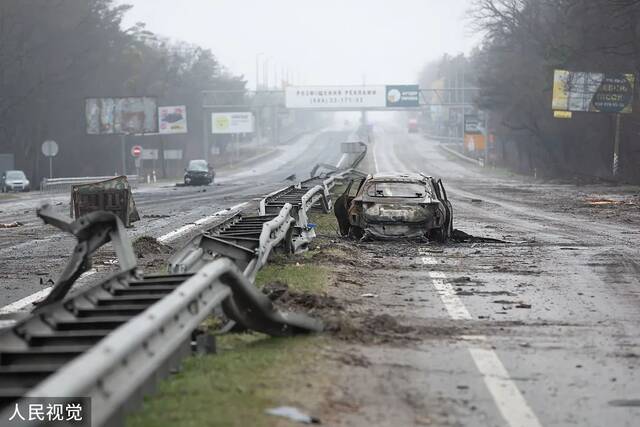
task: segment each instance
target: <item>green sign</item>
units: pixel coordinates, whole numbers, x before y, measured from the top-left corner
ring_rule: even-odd
[[[386,88],[386,107],[390,108],[399,107],[419,107],[419,101],[420,91],[418,85],[388,85]]]

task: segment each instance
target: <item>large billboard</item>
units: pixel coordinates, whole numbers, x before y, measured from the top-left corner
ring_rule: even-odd
[[[164,106],[158,108],[159,132],[161,134],[187,134],[187,113],[186,106]]]
[[[125,97],[123,98],[89,98],[85,100],[86,132],[91,135],[128,134],[137,134],[158,133],[157,107],[156,98],[152,97]]]
[[[370,86],[361,85],[359,86],[291,86],[286,88],[285,97],[287,108],[296,109],[334,109],[345,108],[349,109],[356,108],[382,108],[386,107],[386,87],[382,85]]]
[[[254,117],[252,112],[225,112],[221,113],[212,113],[212,134],[228,134],[251,133],[254,131]]]
[[[419,107],[420,90],[418,85],[355,85],[353,86],[290,86],[286,88],[285,97],[286,107],[290,109],[326,109],[330,110],[351,109],[365,109],[370,108],[374,109]]]
[[[631,113],[632,109],[635,75],[631,74],[600,73],[580,72],[561,70],[555,70],[554,77],[552,110],[587,112],[622,113]]]

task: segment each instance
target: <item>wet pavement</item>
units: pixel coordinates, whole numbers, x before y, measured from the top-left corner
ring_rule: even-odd
[[[227,168],[216,177],[216,183],[207,187],[177,187],[172,183],[142,185],[134,193],[136,204],[142,218],[129,232],[132,239],[141,236],[162,237],[177,229],[235,205],[246,202],[293,183],[285,178],[293,174],[305,179],[316,162],[335,164],[340,160],[340,142],[346,139],[350,131],[327,130],[304,136],[292,144],[279,146],[278,154],[260,159],[252,164],[242,163],[242,169]],[[5,306],[50,286],[50,279],[55,280],[62,268],[75,243],[74,238],[44,224],[35,216],[35,209],[42,202],[50,202],[58,211],[69,215],[69,195],[33,193],[22,193],[0,202],[0,223],[19,221],[24,225],[14,228],[0,229],[0,307]],[[203,226],[198,226],[171,242],[176,247],[198,232]],[[97,264],[93,266],[103,272],[111,271],[114,267]]]
[[[639,255],[640,209],[636,203],[639,187],[591,186],[534,182],[529,179],[481,169],[452,159],[433,142],[390,128],[379,128],[369,162],[370,170],[422,172],[443,178],[455,215],[455,226],[473,235],[501,239],[507,243],[455,243],[444,245],[414,243],[354,244],[366,266],[346,265],[330,294],[344,297],[348,313],[388,314],[411,330],[385,342],[352,339],[343,351],[360,364],[342,363],[334,392],[340,398],[328,400],[329,425],[393,425],[634,426],[640,412],[640,331],[640,272]],[[586,200],[625,200],[625,204],[588,205]]]

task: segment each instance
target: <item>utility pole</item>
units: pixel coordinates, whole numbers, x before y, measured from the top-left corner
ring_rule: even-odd
[[[206,94],[202,91],[202,122],[203,128],[202,132],[203,132],[202,138],[203,148],[203,159],[208,161],[209,148],[207,118],[207,110],[205,106],[206,104]]]
[[[613,164],[612,167],[613,176],[618,177],[620,170],[619,160],[620,146],[621,119],[621,114],[617,112],[616,117],[614,142]]]
[[[256,87],[256,91],[258,91],[260,86],[259,83],[259,61],[261,56],[265,54],[262,52],[261,52],[256,55],[255,68]]]
[[[121,150],[122,170],[122,175],[126,176],[127,175],[126,164],[126,134],[122,134],[121,137]]]

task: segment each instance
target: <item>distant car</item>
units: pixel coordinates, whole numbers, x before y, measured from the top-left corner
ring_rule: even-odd
[[[23,191],[25,192],[30,191],[30,182],[27,178],[24,172],[20,170],[8,170],[3,173],[0,179],[0,186],[2,192],[16,191]]]
[[[184,179],[184,185],[208,185],[214,182],[215,173],[213,169],[206,160],[191,160],[185,170]]]
[[[352,181],[342,195],[336,200],[334,209],[342,235],[350,235],[359,239],[366,237],[381,239],[416,238],[423,237],[440,242],[448,241],[453,232],[453,210],[442,181],[422,174],[396,173],[370,175],[358,181]]]
[[[418,133],[419,130],[418,123],[417,119],[409,119],[408,122],[407,127],[408,133]]]

